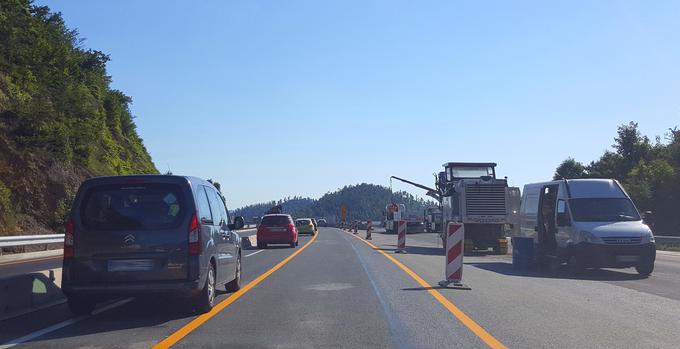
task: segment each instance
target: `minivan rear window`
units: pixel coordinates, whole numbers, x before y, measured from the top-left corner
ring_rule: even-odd
[[[289,217],[285,216],[265,216],[262,220],[261,224],[268,226],[285,226],[291,223]]]
[[[97,186],[88,190],[84,197],[81,207],[81,221],[86,228],[94,230],[153,230],[174,228],[181,224],[186,209],[179,185],[170,184],[150,183],[148,184],[130,184]]]

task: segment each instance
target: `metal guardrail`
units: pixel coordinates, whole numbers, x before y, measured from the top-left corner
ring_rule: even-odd
[[[64,238],[64,234],[48,234],[46,235],[30,235],[14,236],[0,237],[0,255],[2,255],[2,248],[7,247],[21,247],[33,245],[45,245],[55,243],[63,243]]]
[[[656,244],[676,244],[680,245],[680,236],[660,236],[656,235],[655,238]]]

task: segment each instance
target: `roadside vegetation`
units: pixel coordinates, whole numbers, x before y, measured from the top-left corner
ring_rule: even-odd
[[[571,158],[565,160],[556,168],[554,179],[589,178],[613,178],[619,180],[641,211],[653,211],[654,230],[657,235],[680,235],[680,215],[677,210],[680,205],[680,131],[676,128],[671,129],[663,136],[657,136],[653,142],[649,137],[641,135],[637,123],[632,122],[618,127],[617,136],[614,141],[613,150],[607,151],[597,160],[586,165]]]
[[[35,5],[29,0],[2,0],[0,4],[0,235],[42,232],[61,229],[75,191],[82,180],[90,176],[141,173],[158,173],[136,130],[134,118],[129,109],[131,98],[123,93],[110,87],[111,79],[105,68],[110,57],[102,52],[83,47],[83,40],[75,29],[69,29],[59,13],[52,13],[48,7]]]
[[[392,193],[389,188],[377,185],[363,183],[358,185],[346,186],[336,191],[327,193],[318,200],[296,197],[247,206],[234,211],[235,215],[245,216],[246,220],[264,215],[267,210],[273,206],[279,204],[283,205],[284,212],[297,217],[324,217],[328,219],[335,217],[340,220],[340,210],[343,205],[347,206],[348,219],[371,220],[381,220],[387,203],[405,204],[407,215],[421,217],[426,207],[437,204],[433,201],[423,199],[402,191]]]

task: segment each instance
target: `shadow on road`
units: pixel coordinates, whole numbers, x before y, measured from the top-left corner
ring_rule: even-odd
[[[511,263],[495,262],[490,262],[480,263],[476,262],[474,263],[464,263],[467,265],[509,276],[516,276],[542,278],[575,279],[580,280],[607,281],[616,281],[639,280],[647,278],[636,273],[630,273],[622,271],[616,271],[608,269],[587,269],[575,274],[570,272],[565,264],[556,272],[551,272],[537,269],[525,270],[521,270],[515,269]]]
[[[431,255],[436,255],[443,256],[443,249],[441,248],[429,247],[407,246],[405,250],[408,254]],[[388,252],[393,252],[397,250],[396,245],[386,245],[394,248],[379,248],[383,251]]]

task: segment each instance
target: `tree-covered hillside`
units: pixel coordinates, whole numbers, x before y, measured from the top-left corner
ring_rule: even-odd
[[[675,235],[680,235],[680,215],[678,214],[680,205],[680,130],[673,128],[663,137],[656,137],[655,141],[651,141],[647,136],[641,135],[637,123],[632,122],[618,128],[617,136],[613,145],[614,151],[607,151],[597,160],[585,165],[571,158],[565,160],[557,167],[554,178],[613,178],[619,180],[641,211],[652,211],[654,215],[656,233]]]
[[[85,48],[76,30],[68,28],[59,13],[51,13],[48,7],[34,5],[29,0],[1,0],[0,5],[0,233],[35,232],[48,227],[56,230],[61,226],[71,198],[82,179],[95,175],[153,173],[157,171],[138,134],[129,106],[131,99],[122,92],[111,88],[111,77],[107,75],[106,68],[109,56],[102,52]]]
[[[243,216],[247,219],[257,216],[262,216],[268,209],[277,204],[283,204],[284,212],[297,217],[325,217],[329,219],[339,219],[342,205],[347,207],[349,219],[372,220],[380,220],[387,204],[392,203],[405,204],[408,215],[421,217],[426,206],[437,204],[435,202],[416,197],[405,192],[398,192],[392,193],[389,188],[377,185],[363,183],[358,185],[347,186],[337,191],[326,194],[317,200],[296,197],[282,200],[248,206],[235,210],[233,214]]]

